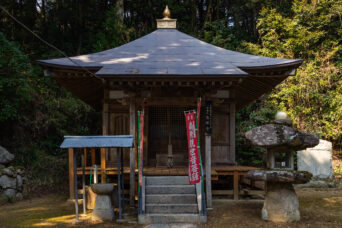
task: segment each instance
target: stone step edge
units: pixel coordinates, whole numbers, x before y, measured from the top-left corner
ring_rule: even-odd
[[[165,193],[167,194],[147,194],[144,196],[152,196],[156,197],[161,196],[159,197],[172,196],[192,196],[197,197],[197,195],[195,193],[191,194],[188,193],[184,194],[178,193],[180,194]]]
[[[149,224],[157,222],[160,223],[164,224],[173,223],[206,223],[207,221],[207,216],[205,215],[191,213],[173,214],[154,214],[150,213],[152,214],[147,214],[139,215],[138,218],[138,223],[141,224]]]
[[[159,214],[151,213],[147,213],[144,215],[151,216],[160,216],[158,217],[162,216],[165,217],[172,216],[176,217],[185,216],[191,216],[195,217],[200,216],[202,215],[198,213],[189,213],[173,214]]]
[[[145,178],[155,178],[166,177],[170,178],[177,177],[184,177],[184,178],[189,176],[185,175],[182,175],[180,176],[145,176]]]
[[[188,188],[195,188],[195,186],[191,185],[172,185],[172,187],[169,186],[171,185],[145,185],[145,187],[151,187],[149,188],[153,187],[154,188],[163,187],[167,188],[165,187],[170,188],[183,188],[181,187]]]
[[[164,204],[149,203],[148,203],[144,206],[148,207],[149,206],[196,206],[196,207],[199,205],[191,203],[189,204],[171,204],[173,203],[168,204],[162,203]]]

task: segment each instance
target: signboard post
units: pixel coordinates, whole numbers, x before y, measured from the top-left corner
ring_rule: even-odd
[[[144,122],[144,104],[143,107],[142,112],[138,111],[138,183],[138,191],[139,203],[138,201],[139,207],[139,214],[141,214],[143,209],[142,200],[142,194],[143,174],[143,140]]]
[[[139,147],[138,153],[139,151],[139,185],[142,186],[142,179],[143,161],[143,139],[144,121],[144,111],[140,112],[139,113],[139,145],[138,149]]]

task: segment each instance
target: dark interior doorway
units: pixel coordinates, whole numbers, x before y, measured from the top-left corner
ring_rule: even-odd
[[[149,152],[148,153],[149,165],[159,167],[170,167],[170,164],[168,160],[168,155],[172,155],[172,167],[183,167],[187,166],[187,142],[186,127],[185,122],[184,111],[192,109],[188,107],[170,106],[149,106],[149,117],[148,124],[149,122],[148,148]]]

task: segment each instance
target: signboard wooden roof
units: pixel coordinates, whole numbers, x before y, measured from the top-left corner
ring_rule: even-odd
[[[133,135],[109,135],[105,136],[64,136],[64,140],[60,146],[60,148],[128,148],[133,147],[134,142],[134,138]]]

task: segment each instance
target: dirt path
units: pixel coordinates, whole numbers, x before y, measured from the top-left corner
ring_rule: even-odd
[[[263,203],[261,200],[246,200],[237,202],[224,200],[216,200],[214,203],[214,209],[208,212],[208,224],[199,225],[199,227],[342,227],[342,188],[334,188],[330,189],[305,189],[297,190],[300,202],[301,222],[290,224],[278,224],[262,221],[260,218],[260,213]],[[13,204],[8,204],[0,207],[0,227],[61,227],[73,226],[74,214],[74,206],[66,201],[66,197],[54,194],[44,196],[44,197],[29,199]],[[118,227],[145,227],[134,224],[125,224],[109,223],[93,224],[89,218],[81,218],[83,222],[80,227]]]
[[[203,227],[261,227],[319,227],[342,227],[342,193],[341,189],[322,189],[318,190],[310,189],[305,189],[301,190],[297,190],[297,195],[298,193],[300,203],[301,221],[297,223],[287,224],[277,224],[260,220],[261,211],[263,204],[263,200],[254,200],[234,202],[235,201],[215,201],[214,209],[208,213],[208,224],[200,226]]]

